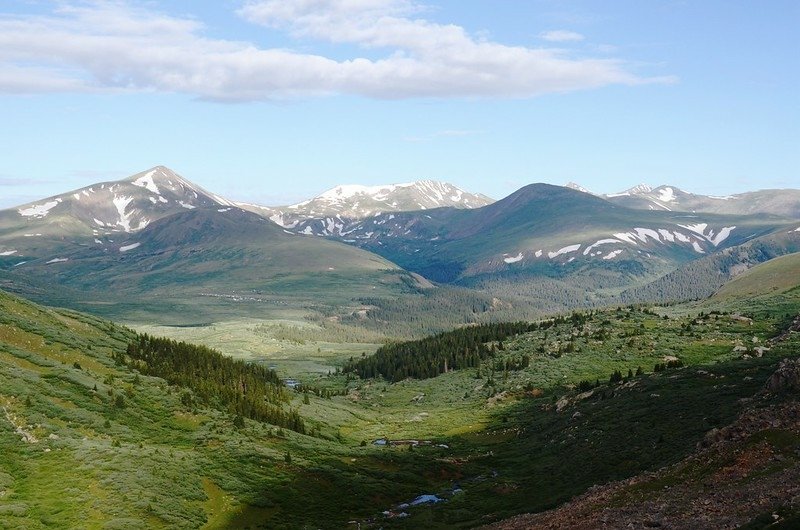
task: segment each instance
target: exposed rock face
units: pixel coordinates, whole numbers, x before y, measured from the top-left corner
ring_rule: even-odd
[[[769,392],[773,393],[786,392],[796,392],[800,391],[800,360],[783,359],[778,368],[770,377],[766,382],[765,389]]]

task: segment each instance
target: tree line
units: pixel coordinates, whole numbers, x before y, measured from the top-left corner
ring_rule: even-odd
[[[363,379],[382,377],[388,381],[397,382],[409,377],[420,379],[432,378],[448,371],[479,366],[482,361],[493,356],[496,351],[504,349],[503,341],[516,335],[539,329],[540,324],[523,322],[485,324],[465,327],[417,340],[388,344],[379,348],[374,355],[356,360],[352,359],[344,368],[344,372],[357,374]],[[542,325],[551,326],[553,322],[546,322]]]
[[[289,393],[276,373],[268,368],[223,356],[220,352],[207,347],[180,342],[171,339],[154,337],[140,333],[128,346],[125,354],[120,353],[115,356],[116,361],[137,370],[143,374],[163,378],[169,383],[191,389],[194,397],[185,392],[182,402],[189,407],[198,399],[201,404],[214,406],[240,416],[305,433],[304,422],[296,410],[285,411],[282,407],[290,401]]]

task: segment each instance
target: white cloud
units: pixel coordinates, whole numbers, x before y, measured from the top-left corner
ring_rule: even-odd
[[[279,48],[260,48],[253,43],[204,37],[204,24],[194,19],[169,16],[123,2],[60,3],[50,15],[7,15],[0,18],[0,93],[144,91],[182,93],[213,100],[247,101],[345,94],[387,99],[422,97],[530,97],[548,93],[590,89],[613,84],[635,84],[666,81],[670,78],[643,78],[633,74],[622,60],[572,57],[562,50],[510,46],[472,36],[459,26],[438,24],[419,17],[426,7],[407,0],[271,0],[246,2],[237,13],[268,31],[286,32],[292,39],[319,39],[336,43],[350,43],[385,54],[377,59],[354,57],[344,60]]]
[[[554,30],[541,33],[539,37],[544,40],[551,42],[574,42],[581,41],[585,39],[584,35],[576,32],[565,30]]]

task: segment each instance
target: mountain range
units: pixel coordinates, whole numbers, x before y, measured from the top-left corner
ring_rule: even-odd
[[[176,289],[189,307],[200,296],[262,303],[293,299],[359,307],[358,299],[415,294],[445,283],[471,289],[518,306],[522,297],[542,309],[611,303],[620,293],[661,280],[701,258],[780,234],[791,240],[785,252],[799,239],[800,191],[766,190],[725,199],[692,195],[667,185],[654,189],[644,186],[604,197],[569,187],[533,183],[496,202],[445,183],[429,181],[383,186],[339,186],[312,199],[287,207],[266,207],[233,201],[202,189],[166,167],[158,166],[121,181],[104,182],[0,212],[0,282],[48,301],[58,291],[60,303],[72,304],[78,298],[97,307],[123,307],[132,300],[167,299]],[[747,208],[723,207],[743,203]]]
[[[741,215],[749,215],[768,214],[800,220],[800,189],[783,189],[761,190],[723,196],[711,196],[691,193],[670,185],[662,185],[654,188],[646,184],[640,184],[622,192],[598,195],[615,203],[632,208],[641,209]],[[576,183],[570,183],[566,186],[587,193],[592,193]]]

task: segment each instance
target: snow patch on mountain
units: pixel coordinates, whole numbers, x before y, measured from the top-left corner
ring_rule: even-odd
[[[699,223],[691,225],[677,225],[702,236],[704,236],[704,233],[708,226],[708,223]]]
[[[67,258],[55,258],[46,262],[46,264],[51,264],[65,262],[69,261],[69,259]]]
[[[587,255],[595,248],[601,245],[609,244],[613,243],[617,243],[621,242],[617,239],[602,239],[590,245],[583,251],[583,255]]]
[[[224,206],[230,206],[228,207],[235,206],[235,204],[234,203],[220,196],[215,194],[211,194],[211,196],[215,201]],[[197,198],[197,196],[195,193],[195,198]]]
[[[19,251],[15,250],[6,250],[8,251],[4,251],[0,252],[0,256],[10,256],[17,253]]]
[[[179,200],[178,202],[180,206],[184,207],[183,208],[191,210],[196,208],[197,207],[189,203]]]
[[[131,244],[121,246],[119,249],[120,252],[125,252],[137,248],[142,244],[139,242]]]
[[[658,200],[661,202],[672,202],[676,200],[676,197],[673,188],[669,187],[664,188],[659,190],[659,195]]]
[[[719,232],[715,234],[714,230],[711,230],[706,233],[708,227],[707,223],[699,223],[691,225],[678,225],[700,236],[711,243],[716,247],[728,238],[736,226],[725,227],[721,228]]]
[[[675,240],[675,235],[671,232],[669,230],[663,229],[658,229],[658,232],[660,236],[664,238],[664,241],[670,242],[674,242]]]
[[[26,217],[42,218],[46,217],[50,210],[63,201],[60,197],[42,204],[36,204],[27,208],[18,209],[18,212],[21,216]]]
[[[153,175],[159,170],[154,168],[143,176],[133,181],[132,184],[141,187],[145,188],[155,194],[160,196],[160,191],[153,179]]]
[[[723,227],[718,234],[717,233],[714,237],[713,232],[708,236],[709,241],[716,247],[730,236],[731,232],[737,227],[733,226],[731,227]]]
[[[603,260],[610,260],[615,258],[624,251],[622,249],[618,249],[613,251],[612,251],[603,257]]]
[[[553,252],[548,252],[548,258],[552,259],[560,255],[575,252],[581,248],[581,244],[573,244],[575,245],[570,245],[562,248],[557,251]]]
[[[511,257],[505,257],[503,261],[508,264],[510,264],[518,262],[522,260],[523,258],[523,253],[521,252],[516,255],[517,256]]]
[[[582,186],[574,182],[568,182],[565,187],[578,191],[585,193],[591,193],[589,190]]]
[[[126,210],[129,204],[133,201],[133,197],[115,195],[112,201],[119,215],[119,219],[116,224],[121,227],[127,232],[131,232],[131,228],[130,224],[132,213],[126,213]]]

